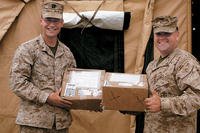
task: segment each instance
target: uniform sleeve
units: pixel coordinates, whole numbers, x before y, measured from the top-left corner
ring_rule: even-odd
[[[70,67],[72,68],[76,68],[77,67],[75,58],[74,57],[72,53],[71,55],[72,61]]]
[[[72,52],[69,50],[71,63],[69,66],[71,68],[76,68],[77,66],[76,61]]]
[[[34,59],[34,55],[28,50],[27,46],[20,46],[16,51],[14,56],[13,59],[10,71],[10,87],[17,96],[23,99],[31,101],[38,103],[45,103],[49,94],[46,92],[41,91],[41,90],[32,84],[31,79],[31,70],[34,63],[33,64]]]
[[[200,68],[199,64],[195,61],[190,60],[186,60],[183,64],[178,67],[176,75],[175,74],[177,84],[179,88],[183,93],[179,96],[172,97],[168,98],[161,98],[161,110],[167,112],[173,113],[173,114],[185,116],[189,115],[194,112],[200,108]]]

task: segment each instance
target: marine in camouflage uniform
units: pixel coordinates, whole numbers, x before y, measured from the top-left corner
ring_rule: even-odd
[[[63,75],[66,68],[71,68],[76,67],[76,63],[74,57],[68,47],[67,47],[57,39],[57,35],[63,25],[62,16],[63,5],[56,3],[52,2],[50,3],[45,3],[45,14],[41,19],[41,23],[43,27],[43,33],[39,36],[19,46],[16,51],[13,60],[11,68],[10,77],[10,87],[16,95],[20,97],[20,106],[18,114],[16,119],[16,123],[20,125],[21,133],[25,132],[27,133],[31,132],[38,133],[42,131],[42,133],[49,132],[56,132],[65,133],[71,124],[72,119],[69,111],[71,102],[61,99],[59,96]],[[52,14],[51,13],[54,9],[60,11]],[[55,45],[54,47],[50,47],[50,44],[47,44],[47,42]],[[48,10],[46,13],[46,8]],[[48,16],[50,19],[48,20]]]
[[[200,66],[197,60],[189,53],[185,51],[181,50],[177,48],[178,33],[177,28],[177,18],[168,16],[162,16],[154,19],[153,21],[154,35],[156,46],[161,53],[161,57],[151,62],[148,66],[146,71],[150,90],[151,90],[152,94],[150,98],[145,99],[146,110],[145,119],[144,133],[196,133],[197,111],[200,107]]]

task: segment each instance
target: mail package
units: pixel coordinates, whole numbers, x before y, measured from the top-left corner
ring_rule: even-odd
[[[104,80],[105,71],[104,70],[90,69],[78,69],[73,68],[75,69],[68,69],[65,71],[63,80],[62,85],[61,97],[64,99],[66,99],[72,101],[72,105],[71,109],[90,110],[99,110],[101,109],[100,102],[101,104],[102,94],[102,87]]]
[[[142,112],[145,110],[144,103],[144,99],[148,97],[148,87],[147,82],[146,75],[142,74],[136,74],[118,73],[106,73],[105,75],[105,79],[104,84],[102,90],[102,104],[104,109],[107,110],[112,110],[129,111]]]

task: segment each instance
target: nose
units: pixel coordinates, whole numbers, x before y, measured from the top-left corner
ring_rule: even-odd
[[[158,35],[157,38],[160,39],[165,39],[167,37],[164,35]]]
[[[172,33],[162,32],[158,33],[156,33],[156,36],[160,38],[165,38],[171,36]]]

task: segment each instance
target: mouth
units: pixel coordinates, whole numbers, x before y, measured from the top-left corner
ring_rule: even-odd
[[[55,27],[48,27],[47,30],[49,31],[53,31],[51,32],[55,31],[59,30]]]
[[[158,41],[158,44],[159,46],[164,45],[169,43],[169,41],[167,40],[165,41]]]
[[[167,43],[158,43],[159,48],[160,47],[165,45]]]
[[[157,44],[157,48],[162,51],[167,50],[169,47],[169,43],[167,42],[161,42]]]

